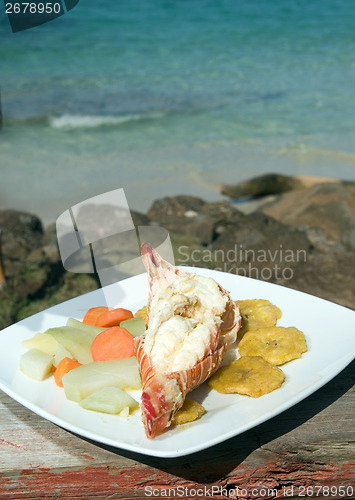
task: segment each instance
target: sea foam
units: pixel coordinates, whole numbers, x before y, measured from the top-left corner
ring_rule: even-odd
[[[66,114],[59,116],[49,118],[49,123],[51,127],[59,129],[90,128],[105,126],[113,126],[122,124],[127,122],[148,119],[157,119],[162,117],[163,113],[157,113],[148,115],[140,114],[123,115],[119,116],[107,115],[80,115]]]

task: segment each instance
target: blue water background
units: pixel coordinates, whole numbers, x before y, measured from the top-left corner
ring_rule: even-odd
[[[156,1],[152,0],[81,0],[77,7],[61,18],[28,31],[12,34],[2,6],[0,13],[0,83],[4,123],[0,136],[0,207],[15,207],[36,212],[48,223],[68,207],[88,197],[119,187],[124,187],[131,208],[146,210],[155,197],[180,193],[197,195],[209,199],[220,199],[218,182],[235,182],[266,171],[327,176],[355,179],[355,2],[347,0],[209,0]]]

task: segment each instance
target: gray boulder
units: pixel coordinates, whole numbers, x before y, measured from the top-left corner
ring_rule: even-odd
[[[354,249],[355,207],[355,183],[340,182],[338,183],[323,183],[294,192],[286,193],[282,195],[262,208],[263,213],[285,224],[292,226],[301,226],[309,228],[316,228],[324,233],[332,242],[340,242]]]
[[[243,182],[231,185],[221,184],[221,193],[231,198],[235,199],[259,197],[273,194],[277,194],[302,188],[303,184],[301,180],[296,177],[279,174],[271,173],[252,178]]]
[[[313,186],[320,183],[336,183],[341,182],[336,179],[304,175],[292,176],[273,173],[269,173],[246,180],[242,182],[230,185],[226,184],[221,184],[221,193],[233,199],[237,200],[247,198],[259,198],[271,195],[276,195]]]
[[[187,235],[198,239],[201,245],[207,245],[212,241],[214,233],[213,221],[209,215],[202,210],[206,203],[202,200],[198,198],[190,196],[180,195],[181,196],[168,197],[155,201],[148,211],[147,215],[151,224],[157,224],[174,233]]]
[[[42,224],[39,218],[34,215],[14,210],[0,211],[1,250],[3,271],[5,276],[6,282],[18,297],[26,297],[35,293],[44,286],[50,273],[50,265],[43,249],[43,238],[44,234]]]

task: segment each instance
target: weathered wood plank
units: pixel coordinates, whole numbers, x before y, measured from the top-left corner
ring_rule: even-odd
[[[344,490],[353,483],[349,479],[353,468],[352,464],[337,466],[327,466],[316,471],[312,466],[301,466],[296,462],[276,465],[265,462],[264,466],[253,469],[240,465],[231,476],[212,483],[198,483],[154,469],[146,470],[138,466],[124,467],[120,469],[111,466],[87,467],[83,469],[55,470],[40,469],[18,471],[1,479],[1,498],[15,499],[34,498],[72,498],[142,498],[148,496],[162,496],[194,498],[194,492],[206,490],[214,493],[213,498],[224,498],[233,495],[233,491],[240,492],[239,497],[247,499],[280,498],[297,498],[299,493],[305,493],[307,489],[314,491],[316,498],[336,497],[354,498],[352,491],[348,488],[349,495],[316,494],[317,492],[330,490],[342,492],[340,485]],[[303,498],[312,496],[303,494]],[[206,492],[205,497],[209,496]]]
[[[55,498],[59,495],[63,498],[142,498],[154,488],[166,496],[168,489],[174,487],[187,498],[190,493],[199,488],[224,488],[224,493],[215,493],[214,498],[225,498],[227,493],[237,488],[247,494],[239,498],[254,499],[269,498],[257,493],[257,489],[268,488],[277,492],[276,498],[282,498],[286,491],[293,494],[287,497],[296,499],[300,488],[310,487],[314,488],[355,486],[355,471],[354,450],[355,433],[353,412],[355,395],[353,387],[354,371],[351,365],[337,377],[316,393],[286,412],[243,434],[202,452],[170,460],[144,456],[96,444],[72,434],[44,420],[23,407],[4,394],[0,398],[0,498]],[[328,495],[318,494],[317,498],[355,498],[355,495]]]

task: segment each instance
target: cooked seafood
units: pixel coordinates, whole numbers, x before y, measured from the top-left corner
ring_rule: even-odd
[[[241,322],[241,318],[238,307],[227,292],[212,278],[200,276],[179,270],[161,258],[159,254],[148,245],[143,243],[142,248],[143,261],[147,270],[149,287],[148,313],[149,323],[145,334],[135,339],[135,351],[140,367],[143,383],[141,403],[142,417],[147,437],[152,438],[170,426],[173,416],[183,404],[187,393],[203,383],[220,365],[226,348],[235,341]]]

